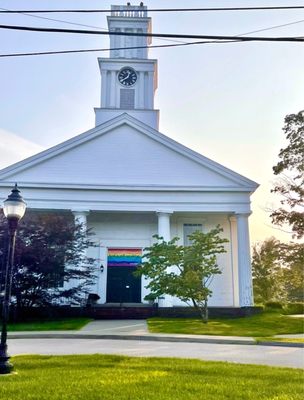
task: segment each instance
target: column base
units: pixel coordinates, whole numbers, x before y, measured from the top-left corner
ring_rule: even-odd
[[[164,296],[158,299],[158,307],[163,308],[172,308],[173,306],[173,300],[172,296]]]

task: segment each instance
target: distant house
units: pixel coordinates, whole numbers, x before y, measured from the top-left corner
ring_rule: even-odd
[[[208,231],[219,223],[224,229],[223,236],[229,239],[226,253],[219,256],[222,274],[215,277],[213,284],[213,295],[209,305],[220,307],[241,307],[253,305],[248,219],[250,212],[250,196],[257,187],[256,183],[191,150],[169,138],[158,131],[158,110],[154,110],[154,94],[157,87],[157,61],[149,59],[146,46],[151,39],[143,36],[120,36],[118,32],[141,33],[151,32],[151,21],[144,6],[118,6],[112,6],[112,12],[108,19],[109,30],[117,34],[110,36],[110,58],[98,58],[102,78],[101,107],[96,109],[96,127],[58,145],[0,171],[0,195],[2,199],[6,197],[13,183],[17,182],[29,207],[35,210],[53,210],[57,212],[72,212],[77,220],[94,229],[98,246],[89,250],[90,255],[98,259],[98,279],[91,292],[100,295],[99,303],[145,303],[144,297],[148,294],[144,281],[134,277],[132,272],[141,258],[143,248],[153,243],[152,235],[157,233],[166,240],[176,236],[180,237],[181,243],[187,243],[187,235],[196,230]],[[178,299],[166,297],[158,302],[160,307],[169,307],[183,305]]]

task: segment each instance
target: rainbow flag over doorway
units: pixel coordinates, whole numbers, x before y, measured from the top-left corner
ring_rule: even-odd
[[[142,254],[142,249],[136,248],[109,248],[108,251],[108,267],[136,267],[140,262],[141,264]]]

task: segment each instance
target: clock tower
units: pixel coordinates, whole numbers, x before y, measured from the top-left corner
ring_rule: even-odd
[[[142,3],[138,6],[132,6],[128,2],[126,6],[111,6],[111,15],[107,17],[108,23],[108,28],[110,32],[115,32],[115,35],[110,35],[110,58],[98,58],[101,75],[101,108],[95,108],[96,122],[96,126],[101,124],[123,113],[127,113],[157,130],[158,130],[159,111],[154,109],[154,94],[157,87],[157,60],[148,58],[148,50],[147,46],[151,43],[151,38],[142,36],[125,36],[119,35],[119,32],[133,33],[151,33],[151,19],[147,15],[147,7]]]

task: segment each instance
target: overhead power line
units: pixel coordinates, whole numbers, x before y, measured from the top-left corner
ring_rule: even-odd
[[[294,6],[267,6],[245,7],[224,7],[202,8],[163,8],[161,9],[157,8],[153,9],[153,8],[146,10],[149,12],[205,12],[228,11],[242,11],[277,10],[283,10],[304,9],[304,6],[292,5]],[[79,13],[109,13],[113,10],[109,9],[55,9],[51,10],[10,10],[0,11],[0,13],[16,14],[21,13]],[[138,7],[129,6],[127,10],[125,9],[120,11],[138,11]]]
[[[16,57],[33,56],[49,55],[64,54],[81,53],[100,52],[104,52],[112,49],[106,48],[98,48],[96,49],[86,49],[64,50],[52,51],[36,52],[18,53],[14,53],[0,54],[0,58]],[[178,44],[166,45],[155,45],[131,47],[123,48],[128,50],[130,49],[149,48],[163,48],[185,46],[203,44],[229,43],[236,43],[236,41],[225,41],[206,41],[188,42],[184,42],[178,41]],[[256,30],[238,34],[238,36],[241,36],[274,29],[304,22],[304,20],[299,20],[283,24],[263,28]],[[122,48],[114,48],[111,50],[121,50]]]
[[[22,15],[29,17],[55,22],[65,23],[66,24],[91,28],[103,30],[107,30],[106,28],[98,27],[99,26],[90,25],[79,23],[63,20],[59,19],[51,18],[40,16],[34,14],[33,16],[30,12],[23,11],[25,12],[18,12]],[[7,11],[5,12],[11,13],[12,10],[7,9],[0,7],[0,13],[2,13],[2,11]]]
[[[132,49],[157,48],[163,48],[174,47],[194,45],[202,44],[225,43],[231,43],[236,41],[199,41],[195,42],[176,43],[160,45],[144,46],[123,47],[113,48],[109,48],[87,49],[65,50],[57,51],[35,52],[29,53],[18,53],[4,54],[0,54],[0,58],[27,56],[51,55],[58,54],[82,53],[91,52],[103,52],[113,50],[128,50]]]
[[[63,23],[76,26],[80,26],[89,28],[98,29],[105,31],[107,31],[107,28],[103,28],[98,26],[91,25],[78,23],[70,21],[59,19],[50,18],[28,13],[29,12],[24,12],[20,11],[20,14],[30,17],[55,22]],[[275,29],[280,27],[284,27],[304,22],[303,18],[302,20],[293,21],[288,23],[272,26],[267,28],[246,32],[238,35],[240,36],[244,36],[244,35],[256,33],[269,30]],[[165,41],[176,43],[180,43],[187,44],[187,42],[179,40],[174,40],[170,39],[160,38],[160,40]],[[15,11],[9,9],[0,7],[0,14],[2,9],[4,11],[14,12]],[[61,52],[60,50],[58,53],[54,52],[50,53],[53,54],[60,54]],[[49,54],[49,52],[42,52],[41,55],[45,54]],[[25,52],[23,55],[27,55]],[[37,53],[33,53],[34,56]],[[201,43],[203,42],[198,42]],[[82,49],[81,52],[83,51]],[[100,50],[95,50],[98,51]],[[31,54],[30,52],[29,55]]]
[[[58,33],[78,34],[101,35],[128,36],[145,37],[166,38],[177,39],[216,40],[223,40],[244,41],[255,41],[278,42],[304,42],[304,37],[252,37],[240,36],[218,35],[204,35],[182,34],[169,34],[151,33],[147,33],[107,31],[87,30],[71,29],[49,28],[34,27],[24,26],[4,25],[0,25],[0,29],[16,30],[37,32]]]
[[[26,12],[19,13],[25,16],[34,18],[39,19],[41,19],[49,21],[63,23],[76,26],[80,26],[90,28],[99,29],[105,31],[107,31],[107,28],[103,28],[98,26],[90,25],[79,23],[69,21],[58,19],[50,18],[31,14]],[[181,41],[176,41],[168,39],[159,39],[165,41],[173,42],[186,43]],[[0,7],[0,10],[11,11],[10,10],[3,8]]]

